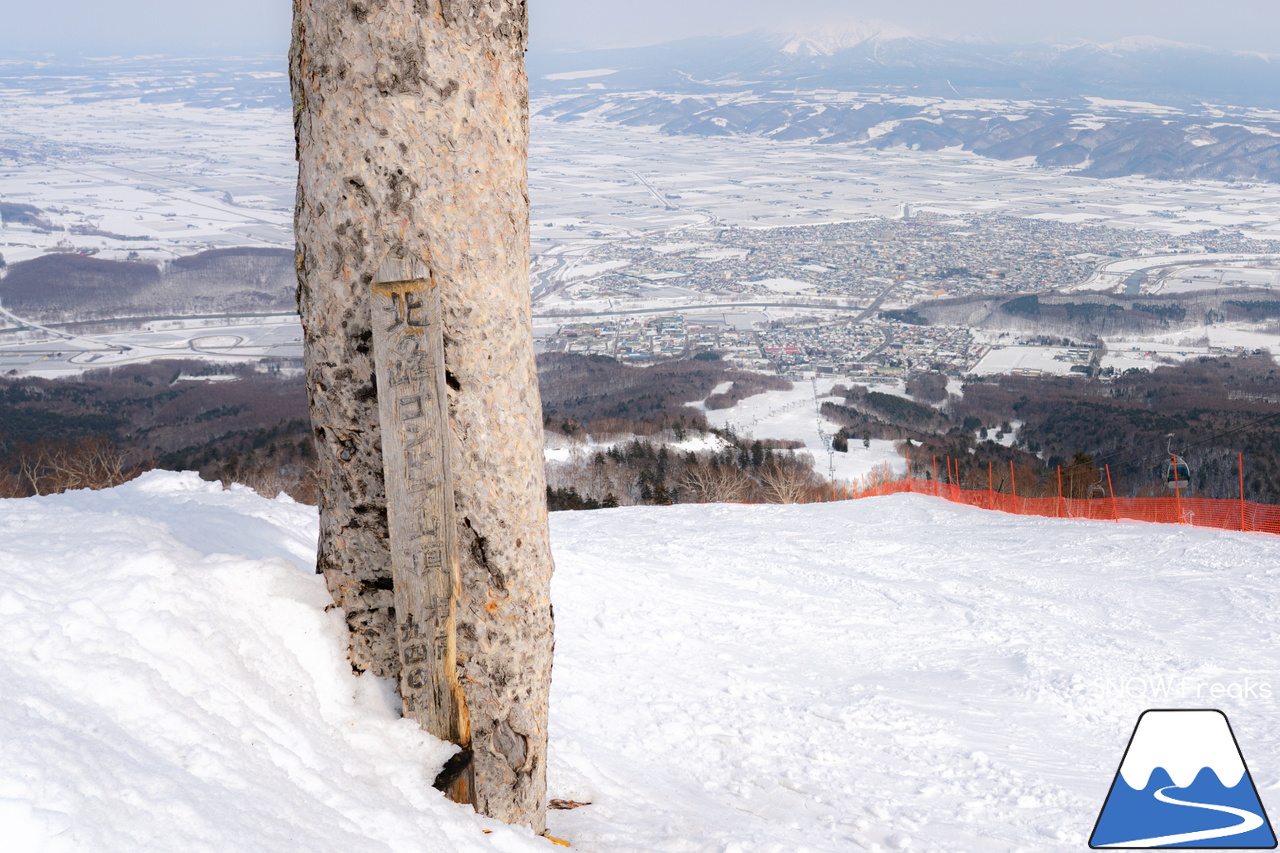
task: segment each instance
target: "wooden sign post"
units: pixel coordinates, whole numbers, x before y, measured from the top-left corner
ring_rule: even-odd
[[[393,259],[383,264],[371,285],[373,352],[377,380],[397,630],[401,662],[400,689],[404,715],[417,721],[427,732],[462,748],[436,783],[455,801],[474,804],[470,768],[470,723],[457,669],[457,606],[461,591],[455,519],[455,498],[450,466],[450,437],[440,295],[427,271],[411,261]]]

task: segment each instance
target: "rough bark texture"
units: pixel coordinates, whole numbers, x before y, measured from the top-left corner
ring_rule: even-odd
[[[441,305],[461,594],[457,615],[457,668],[470,715],[476,808],[500,819],[544,829],[546,714],[552,647],[552,623],[548,588],[551,571],[541,447],[541,411],[536,382],[528,285],[527,84],[524,72],[525,4],[511,0],[297,0],[291,66],[300,172],[297,214],[299,293],[321,485],[320,568],[352,628],[352,665],[390,678],[401,674],[390,566],[376,380],[372,352],[369,286],[388,257],[419,266],[439,290]]]

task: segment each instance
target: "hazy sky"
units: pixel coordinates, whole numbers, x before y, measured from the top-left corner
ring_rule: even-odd
[[[806,29],[826,22],[876,18],[927,35],[969,35],[1011,40],[1074,39],[1105,41],[1131,35],[1142,35],[1280,54],[1280,0],[890,0],[691,0],[529,0],[535,47],[617,46],[659,42],[686,36],[724,34],[752,29]],[[206,54],[283,53],[288,42],[290,0],[39,0],[25,3],[10,3],[0,16],[0,57],[46,52],[110,55],[134,53]]]

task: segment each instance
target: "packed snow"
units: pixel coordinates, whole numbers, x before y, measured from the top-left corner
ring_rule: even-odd
[[[1228,715],[1265,805],[1280,784],[1280,729],[1275,688],[1280,538],[1203,529],[1007,516],[914,495],[805,506],[685,505],[552,514],[557,640],[551,719],[550,795],[592,804],[549,814],[550,832],[595,853],[833,853],[853,850],[1062,851],[1083,849],[1140,712],[1150,707],[1220,708]],[[397,716],[391,687],[346,666],[343,622],[312,569],[315,509],[201,482],[194,475],[156,472],[114,490],[0,502],[0,684],[0,813],[6,850],[27,851],[551,851],[551,843],[446,802],[429,784],[449,750]]]
[[[190,474],[155,472],[114,490],[0,502],[0,642],[7,651],[0,666],[0,848],[9,853],[168,853],[414,851],[546,851],[548,843],[444,801],[430,783],[452,750],[401,718],[391,682],[354,677],[345,659],[345,623],[313,569],[316,510],[286,499],[267,501],[242,486],[227,491]]]

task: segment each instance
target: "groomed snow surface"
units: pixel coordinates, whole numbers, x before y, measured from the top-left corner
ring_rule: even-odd
[[[594,804],[550,814],[550,831],[581,850],[608,853],[784,853],[870,850],[1043,851],[1083,849],[1139,714],[1146,708],[1221,708],[1229,717],[1264,804],[1280,809],[1279,625],[1280,538],[1196,529],[1005,516],[914,495],[805,506],[683,506],[553,514],[557,653],[552,709],[550,795]],[[353,676],[346,664],[343,622],[311,568],[316,513],[309,507],[203,483],[193,475],[156,472],[114,490],[0,503],[0,847],[7,851],[137,852],[549,851],[562,848],[444,801],[429,784],[449,750],[397,716],[387,683]]]

